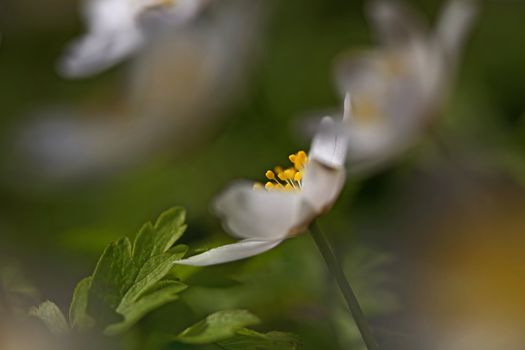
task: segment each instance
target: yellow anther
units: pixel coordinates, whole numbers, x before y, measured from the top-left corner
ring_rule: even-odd
[[[299,171],[303,168],[306,162],[307,158],[306,154],[304,151],[300,151],[295,154],[290,155],[289,157],[290,161],[294,164],[294,168]]]
[[[253,189],[258,190],[263,188],[263,184],[259,182],[256,182],[255,184],[254,182]]]
[[[258,183],[253,184],[254,189],[259,189],[263,187],[268,191],[299,191],[302,187],[301,182],[304,176],[304,168],[307,162],[307,154],[303,151],[299,151],[299,152],[289,155],[289,160],[294,165],[285,169],[280,166],[276,166],[273,170],[266,170],[265,176],[269,181],[264,184]]]
[[[283,172],[287,180],[293,180],[296,173],[296,170],[293,168],[288,168]]]
[[[302,164],[306,163],[306,162],[308,158],[306,152],[302,151],[298,151],[300,152],[297,152],[297,158]]]
[[[268,170],[265,174],[266,178],[267,178],[271,180],[275,180],[275,174],[272,170]]]

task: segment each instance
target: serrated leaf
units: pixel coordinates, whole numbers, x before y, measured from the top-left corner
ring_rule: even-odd
[[[169,302],[177,299],[176,294],[184,289],[182,284],[165,285],[161,288],[156,285],[170,272],[175,262],[183,257],[187,251],[187,247],[183,245],[172,246],[184,231],[184,210],[180,208],[175,208],[167,211],[160,216],[155,225],[148,223],[140,231],[136,238],[133,247],[126,237],[110,245],[101,256],[91,280],[88,295],[87,313],[94,318],[107,334],[115,334],[123,331],[130,327],[149,312]],[[156,292],[152,294],[152,288],[157,288]]]
[[[299,348],[301,343],[298,337],[293,334],[273,331],[265,334],[247,329],[240,329],[234,337],[218,342],[218,344],[222,349],[229,350],[244,350],[248,349],[259,350],[295,350]]]
[[[184,245],[179,245],[160,255],[153,256],[147,260],[138,272],[132,285],[124,296],[121,304],[131,303],[137,300],[141,295],[143,293],[150,288],[157,282],[167,275],[170,270],[173,266],[174,261],[180,260],[186,253],[188,249],[188,247]]]
[[[123,238],[118,241],[110,244],[103,253],[97,265],[93,274],[89,294],[88,313],[99,323],[103,325],[120,321],[120,317],[114,312],[133,283],[138,271],[131,258],[131,245],[128,238]]]
[[[183,343],[194,344],[208,344],[218,342],[229,338],[235,335],[237,331],[247,326],[258,324],[260,321],[258,317],[245,310],[228,310],[226,311],[221,311],[210,315],[205,319],[186,329],[177,336],[176,340]]]
[[[146,223],[141,229],[135,239],[133,250],[133,259],[139,266],[143,265],[149,258],[166,252],[182,235],[186,229],[185,220],[185,209],[178,207],[163,212],[153,226],[151,222]]]
[[[93,327],[95,322],[92,317],[87,314],[89,290],[91,283],[92,277],[88,277],[81,280],[77,285],[74,291],[72,300],[70,305],[69,314],[70,325],[72,329],[85,330]]]
[[[149,291],[141,296],[140,298],[133,303],[125,304],[117,309],[118,313],[124,316],[124,322],[113,324],[107,327],[105,331],[105,335],[112,335],[120,333],[133,325],[145,315],[151,311],[167,303],[179,299],[178,293],[179,293],[188,287],[184,284],[177,281],[161,281]]]
[[[50,301],[45,301],[37,307],[31,309],[29,313],[30,315],[40,319],[53,334],[60,335],[64,335],[69,333],[69,327],[65,317],[62,312],[57,305]]]

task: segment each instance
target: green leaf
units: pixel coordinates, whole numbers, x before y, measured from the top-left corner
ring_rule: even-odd
[[[176,337],[177,341],[190,344],[206,344],[213,343],[230,338],[235,335],[237,331],[247,326],[258,324],[260,321],[258,317],[245,310],[229,310],[225,311],[221,311],[210,315],[205,319],[186,329]]]
[[[186,253],[188,249],[188,247],[184,245],[179,245],[160,255],[149,258],[140,269],[136,276],[132,286],[123,297],[123,303],[134,302],[143,293],[150,288],[157,282],[167,275],[173,266],[174,261],[180,260]]]
[[[127,329],[148,313],[169,302],[177,300],[179,298],[178,293],[179,293],[188,287],[184,284],[177,281],[162,281],[156,284],[152,291],[142,295],[140,298],[133,303],[125,304],[121,304],[122,306],[117,309],[117,312],[124,315],[124,321],[119,323],[113,324],[107,327],[104,334],[111,335],[117,334]]]
[[[88,301],[89,289],[91,285],[92,277],[87,277],[80,281],[77,285],[75,289],[69,311],[69,315],[70,325],[72,329],[85,330],[94,327],[94,319],[87,314]]]
[[[69,327],[65,317],[57,305],[50,301],[45,301],[37,307],[33,308],[29,311],[29,315],[39,318],[53,334],[60,335],[64,335],[69,333]]]
[[[121,319],[115,312],[125,294],[132,285],[138,270],[131,258],[131,245],[128,238],[123,238],[118,241],[111,243],[102,255],[94,271],[88,297],[88,312],[100,325],[105,325],[117,322]]]
[[[299,348],[301,343],[297,336],[289,333],[277,332],[275,331],[263,334],[249,329],[240,329],[234,337],[218,342],[220,347],[226,350],[243,350],[247,349],[260,350],[294,350]]]
[[[145,264],[148,259],[154,256],[166,252],[182,235],[186,229],[185,220],[185,210],[179,206],[168,210],[161,214],[154,226],[149,222],[145,224],[139,232],[135,239],[133,250],[133,258],[138,266]]]
[[[125,331],[149,312],[167,303],[178,299],[177,294],[187,287],[181,283],[158,283],[170,272],[176,261],[181,259],[187,253],[187,247],[183,245],[172,247],[176,240],[180,238],[185,229],[184,221],[185,213],[182,208],[174,208],[165,212],[160,216],[155,225],[148,223],[139,232],[132,247],[129,238],[124,238],[110,245],[103,253],[91,278],[91,283],[83,287],[88,289],[87,298],[87,314],[94,318],[109,336]]]

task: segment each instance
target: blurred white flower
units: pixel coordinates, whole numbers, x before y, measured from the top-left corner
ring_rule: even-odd
[[[95,74],[112,66],[135,52],[144,44],[147,34],[146,30],[147,24],[144,20],[150,15],[159,14],[154,19],[171,25],[178,26],[186,23],[197,15],[200,10],[211,0],[86,0],[82,11],[89,30],[84,37],[73,43],[59,65],[59,70],[62,75],[73,78],[79,78]]]
[[[243,91],[250,72],[263,19],[264,7],[262,1],[224,0],[221,5],[213,8],[205,19],[185,28],[171,28],[158,35],[148,45],[148,50],[142,50],[129,68],[126,90],[123,98],[110,100],[102,106],[98,99],[80,107],[59,106],[35,112],[34,117],[20,127],[14,139],[12,152],[16,161],[11,164],[16,174],[12,179],[24,186],[46,182],[72,182],[110,175],[137,165],[154,156],[169,152],[170,158],[184,155],[188,149],[205,143],[229,114],[228,110]]]
[[[278,167],[265,173],[269,181],[265,184],[240,181],[233,184],[217,197],[214,203],[214,210],[223,220],[225,229],[234,236],[241,239],[239,242],[222,246],[177,262],[178,264],[200,266],[218,264],[241,259],[262,253],[273,248],[286,239],[303,232],[314,219],[330,209],[338,197],[346,178],[344,166],[347,147],[346,133],[341,132],[341,122],[325,116],[318,132],[314,138],[308,156],[303,150],[289,156],[293,167],[285,169]],[[350,117],[350,100],[349,95],[345,100],[344,124]]]
[[[425,29],[418,16],[396,1],[379,0],[371,2],[368,13],[382,45],[377,49],[345,55],[336,64],[336,79],[340,92],[352,91],[354,110],[354,117],[351,122],[348,157],[351,172],[357,172],[369,170],[389,160],[406,150],[429,124],[441,105],[454,74],[464,41],[473,21],[477,8],[473,0],[450,0],[441,15],[436,29],[432,32]]]

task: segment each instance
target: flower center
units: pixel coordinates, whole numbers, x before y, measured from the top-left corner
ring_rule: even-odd
[[[384,74],[385,72],[390,79],[402,76],[406,74],[407,70],[406,63],[406,59],[403,55],[398,52],[393,52],[385,55],[384,60],[382,63]]]
[[[302,187],[302,181],[304,174],[304,168],[309,159],[305,151],[299,151],[296,153],[292,154],[288,157],[293,166],[285,169],[277,165],[273,170],[266,170],[265,177],[269,180],[265,184],[259,183],[254,183],[254,189],[264,189],[268,191],[278,190],[279,191],[299,191]]]
[[[372,96],[360,96],[355,98],[354,109],[354,115],[356,120],[365,124],[369,124],[376,123],[380,121],[381,112],[379,107],[374,100]]]

